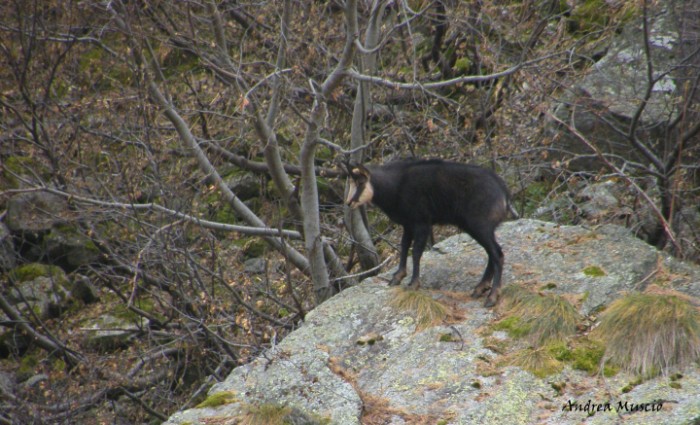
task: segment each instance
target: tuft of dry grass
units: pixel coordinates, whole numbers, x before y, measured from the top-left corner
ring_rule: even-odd
[[[574,306],[562,296],[550,294],[545,295],[529,291],[517,285],[510,285],[503,291],[502,298],[501,312],[509,316],[504,319],[506,326],[509,318],[517,318],[516,322],[510,321],[517,325],[517,329],[514,329],[516,336],[526,336],[528,341],[535,346],[541,346],[550,342],[561,341],[575,334],[580,317]]]
[[[451,309],[445,305],[434,299],[429,295],[421,291],[407,290],[399,287],[394,290],[394,297],[389,304],[397,310],[410,312],[414,313],[414,317],[416,322],[416,330],[419,331],[442,323],[451,315]]]
[[[237,418],[236,424],[243,425],[281,425],[294,424],[317,425],[326,425],[330,423],[329,419],[313,417],[294,407],[283,406],[272,403],[266,403],[258,406],[250,405],[244,405],[244,413]]]
[[[684,368],[700,359],[700,311],[687,296],[669,291],[652,293],[631,293],[611,303],[601,316],[600,325],[592,332],[591,336],[599,339],[606,344],[605,359],[632,373],[636,373],[644,377],[651,377],[660,373],[667,374],[672,370]]]
[[[561,372],[563,368],[563,363],[557,360],[549,347],[541,347],[539,348],[528,348],[517,351],[507,356],[504,360],[506,364],[517,366],[532,373],[536,376],[542,378]]]

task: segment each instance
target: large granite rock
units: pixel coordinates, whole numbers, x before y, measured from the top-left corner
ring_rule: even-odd
[[[477,284],[486,262],[485,252],[466,235],[457,235],[438,244],[425,255],[422,269],[424,286],[429,294],[458,312],[448,323],[423,329],[418,326],[414,314],[390,307],[397,289],[388,287],[384,277],[370,279],[335,296],[308,314],[303,325],[255,361],[235,369],[226,380],[212,387],[210,397],[225,394],[225,403],[175,413],[165,424],[235,423],[235,418],[250,407],[270,404],[294,407],[328,423],[344,425],[367,423],[405,424],[414,423],[466,424],[599,424],[614,423],[622,415],[626,424],[671,424],[692,423],[700,417],[700,369],[696,366],[674,377],[673,385],[668,377],[653,378],[635,386],[630,384],[636,378],[621,372],[611,377],[595,376],[566,366],[562,371],[542,378],[515,366],[496,367],[499,354],[483,333],[498,319],[498,313],[466,295]],[[700,296],[700,268],[674,260],[632,236],[629,231],[617,226],[596,227],[563,226],[532,220],[521,220],[503,224],[497,234],[506,254],[505,285],[520,285],[536,291],[557,293],[576,300],[579,311],[585,315],[621,296],[624,291],[639,291],[662,276],[666,286],[694,297]],[[515,343],[503,332],[492,333],[506,344]],[[642,406],[640,411],[631,411],[633,406]]]

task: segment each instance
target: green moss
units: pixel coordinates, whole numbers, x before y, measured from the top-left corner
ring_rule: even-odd
[[[53,361],[53,370],[59,372],[64,372],[67,370],[67,366],[65,361],[61,358],[55,358]]]
[[[571,361],[573,358],[573,354],[571,350],[566,343],[559,341],[551,344],[546,347],[554,357],[554,358],[560,361]]]
[[[15,175],[21,176],[38,175],[41,179],[45,181],[50,179],[50,170],[35,158],[26,156],[10,156],[3,160],[3,164],[0,185],[0,189],[15,189],[20,188],[21,184],[19,179]]]
[[[124,303],[117,303],[109,313],[116,318],[129,322],[138,323],[142,321],[143,317],[139,314],[133,311]],[[167,319],[158,310],[155,303],[152,299],[145,297],[141,297],[134,300],[134,307],[138,308],[138,309],[151,314],[162,321]]]
[[[606,348],[602,342],[597,340],[584,339],[577,342],[575,347],[572,351],[570,361],[573,368],[587,372],[592,375],[599,373],[602,365],[604,376],[613,376],[618,372],[618,368],[606,362],[602,363],[605,354]]]
[[[639,378],[638,378],[633,381],[622,387],[620,391],[623,393],[628,393],[632,391],[636,386],[640,385],[643,381],[643,379]]]
[[[613,5],[605,0],[585,0],[577,5],[570,14],[569,25],[569,30],[574,33],[583,35],[600,32],[608,27],[619,25],[628,22],[639,15],[639,9],[635,2],[623,2]]]
[[[447,333],[445,334],[441,334],[439,338],[439,342],[454,342],[455,340],[452,334],[451,333]]]
[[[466,57],[462,57],[462,58],[457,59],[455,63],[454,68],[458,73],[463,73],[467,72],[470,68],[471,67],[471,63],[470,59]]]
[[[497,322],[493,326],[494,330],[506,331],[511,337],[516,338],[520,338],[530,333],[531,327],[526,324],[522,324],[520,318],[516,316],[509,316]]]
[[[601,277],[606,275],[606,274],[603,269],[597,266],[589,266],[583,269],[583,273],[587,276],[592,277]]]
[[[225,392],[220,392],[209,395],[205,400],[196,406],[196,408],[205,408],[216,407],[224,405],[233,403],[238,401],[235,392],[231,391],[223,391]]]
[[[59,266],[47,265],[39,263],[32,263],[20,266],[14,269],[9,272],[9,277],[16,283],[31,281],[39,277],[47,277],[55,279],[61,283],[67,283],[67,279],[64,271]]]
[[[18,381],[22,381],[27,379],[34,375],[35,375],[35,368],[39,365],[39,361],[37,355],[29,353],[26,353],[21,357],[19,366],[16,372],[17,377],[16,377]]]

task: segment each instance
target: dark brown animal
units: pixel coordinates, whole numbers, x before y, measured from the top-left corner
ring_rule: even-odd
[[[453,224],[473,237],[488,253],[488,263],[480,282],[473,291],[472,296],[481,297],[490,289],[485,305],[491,308],[499,299],[504,259],[504,255],[495,237],[496,227],[505,220],[510,210],[517,217],[510,203],[510,196],[504,181],[492,171],[481,167],[440,160],[402,160],[377,166],[348,165],[348,172],[351,179],[346,204],[354,208],[371,202],[385,212],[390,219],[403,227],[399,268],[393,275],[390,285],[399,285],[406,274],[408,250],[413,243],[413,268],[410,286],[417,289],[420,285],[420,260],[434,224]]]

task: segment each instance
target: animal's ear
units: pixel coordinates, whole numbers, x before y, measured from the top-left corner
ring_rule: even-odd
[[[360,164],[356,164],[354,165],[350,164],[349,174],[354,180],[358,180],[365,181],[370,178],[370,173],[367,168]]]

